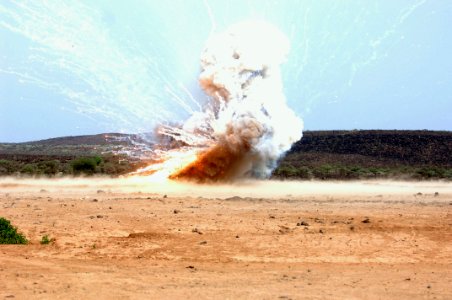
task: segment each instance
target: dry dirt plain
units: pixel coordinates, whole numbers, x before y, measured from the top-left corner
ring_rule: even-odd
[[[0,179],[0,215],[12,221],[32,242],[27,245],[0,245],[0,299],[241,299],[452,299],[452,184],[437,182],[270,182],[245,182],[233,185],[201,186],[149,182],[144,178],[102,179],[19,180]],[[47,246],[39,244],[43,234],[56,240]]]

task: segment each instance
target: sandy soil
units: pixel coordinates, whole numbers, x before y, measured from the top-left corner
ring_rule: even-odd
[[[189,298],[316,299],[452,299],[452,185],[448,183],[373,182],[341,183],[297,182],[246,182],[234,185],[202,186],[151,183],[143,179],[96,179],[26,180],[0,179],[0,215],[9,219],[32,241],[29,245],[0,245],[0,298],[28,299],[31,295],[35,298],[86,299]],[[47,246],[39,243],[44,234],[56,240]]]

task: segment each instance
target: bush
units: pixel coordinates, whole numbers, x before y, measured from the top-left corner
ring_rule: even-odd
[[[450,171],[446,170],[442,168],[436,167],[423,167],[425,168],[418,169],[416,173],[422,177],[423,178],[448,178],[449,175],[450,177]]]
[[[49,236],[48,235],[44,235],[41,240],[40,243],[41,244],[46,245],[53,241],[53,239],[49,239]]]
[[[15,168],[16,163],[13,161],[2,159],[0,159],[0,175],[9,175],[13,173],[15,171],[16,167]]]
[[[26,238],[21,234],[17,232],[17,228],[13,227],[10,222],[10,221],[2,217],[0,217],[0,244],[27,244],[28,242]]]
[[[298,169],[291,165],[283,165],[285,166],[280,166],[280,167],[276,169],[274,173],[278,176],[289,177],[294,177],[298,176]]]
[[[70,164],[72,170],[74,174],[78,174],[82,173],[90,175],[95,174],[98,169],[98,165],[102,163],[102,158],[95,156],[97,157],[83,157],[72,160]]]
[[[60,165],[60,161],[56,160],[53,160],[49,161],[43,161],[37,164],[41,174],[42,173],[48,175],[54,175],[57,173],[58,173]]]
[[[31,175],[36,174],[37,170],[37,169],[36,165],[32,164],[26,164],[21,168],[20,172],[22,173]]]

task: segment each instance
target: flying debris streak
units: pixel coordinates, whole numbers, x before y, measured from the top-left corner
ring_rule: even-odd
[[[210,36],[212,36],[215,31],[216,31],[217,27],[213,13],[211,8],[208,2],[208,0],[203,0],[203,2],[210,20],[211,24]]]

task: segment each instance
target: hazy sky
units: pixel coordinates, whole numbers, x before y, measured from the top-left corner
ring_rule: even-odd
[[[0,142],[16,142],[60,136],[113,132],[149,132],[160,122],[182,121],[202,106],[206,99],[197,82],[200,54],[209,35],[239,21],[255,19],[272,23],[288,36],[291,42],[291,52],[283,68],[284,83],[288,104],[304,120],[306,130],[329,129],[417,129],[452,130],[452,0],[393,0],[369,1],[353,0],[329,1],[325,0],[297,1],[215,1],[211,0],[147,1],[21,1],[2,0],[0,4]]]

